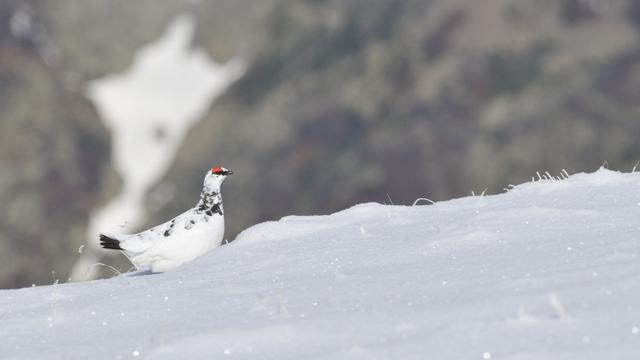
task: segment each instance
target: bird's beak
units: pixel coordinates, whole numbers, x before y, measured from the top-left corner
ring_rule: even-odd
[[[226,176],[234,174],[234,172],[230,170],[229,169],[226,175],[228,175]]]

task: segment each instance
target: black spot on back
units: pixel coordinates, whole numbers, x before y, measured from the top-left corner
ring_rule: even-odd
[[[175,218],[174,221],[173,219],[169,225],[169,228],[165,231],[163,235],[166,237],[170,236],[173,231],[173,229],[175,225]]]

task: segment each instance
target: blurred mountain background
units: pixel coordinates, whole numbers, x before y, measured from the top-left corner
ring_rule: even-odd
[[[138,48],[160,37],[174,17],[191,13],[196,25],[192,47],[204,49],[210,58],[222,63],[239,57],[247,65],[243,75],[209,106],[205,116],[188,132],[168,172],[146,195],[146,225],[159,223],[193,205],[198,197],[204,172],[213,165],[224,165],[237,173],[225,183],[224,192],[228,240],[250,225],[292,214],[326,214],[365,201],[410,204],[422,196],[437,201],[480,192],[497,193],[507,186],[528,180],[537,172],[590,171],[607,162],[610,168],[628,171],[640,160],[640,3],[632,0],[265,0],[214,0],[204,1],[156,0],[84,0],[34,1],[1,0],[0,9],[0,287],[16,287],[65,281],[87,238],[87,227],[92,211],[108,202],[122,188],[122,179],[111,164],[112,137],[86,92],[88,82],[129,69]],[[128,267],[121,259],[107,259],[123,271]]]

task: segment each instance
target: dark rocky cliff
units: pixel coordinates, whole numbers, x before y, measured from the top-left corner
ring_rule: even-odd
[[[50,283],[57,279],[64,279],[84,237],[84,232],[89,212],[98,201],[109,166],[109,143],[107,131],[101,126],[93,107],[74,90],[68,87],[60,73],[57,60],[44,40],[25,30],[24,37],[11,36],[9,20],[16,9],[5,3],[0,8],[0,200],[3,205],[0,209],[0,286],[5,287]],[[32,13],[31,31],[42,31],[38,36],[47,36],[42,30],[36,30],[42,20]]]

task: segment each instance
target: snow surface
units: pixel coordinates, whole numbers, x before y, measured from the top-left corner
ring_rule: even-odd
[[[244,63],[238,58],[221,65],[211,60],[204,50],[191,48],[191,44],[195,28],[195,18],[186,14],[175,17],[162,37],[143,47],[137,52],[132,66],[126,72],[95,80],[89,84],[87,95],[95,104],[101,118],[112,133],[113,165],[123,180],[123,191],[103,207],[95,210],[92,215],[87,230],[87,247],[72,272],[71,279],[76,280],[95,279],[96,269],[93,265],[103,254],[98,245],[98,234],[102,232],[123,233],[134,232],[147,219],[143,200],[151,187],[156,184],[167,171],[188,130],[203,117],[212,102],[244,73]],[[165,188],[165,198],[171,198],[172,190]]]
[[[640,221],[640,173],[621,174],[604,169],[592,174],[577,174],[564,181],[539,181],[520,185],[501,195],[470,197],[417,207],[364,204],[327,216],[290,217],[253,226],[240,234],[235,242],[219,248],[173,272],[152,275],[120,276],[107,280],[0,291],[0,358],[95,359],[492,359],[640,359]]]

